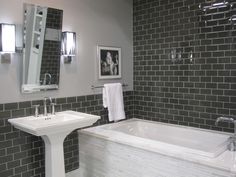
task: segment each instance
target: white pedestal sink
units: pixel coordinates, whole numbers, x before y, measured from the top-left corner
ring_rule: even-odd
[[[44,116],[36,117],[32,116],[12,119],[8,120],[14,127],[31,134],[42,137],[45,143],[45,161],[46,177],[65,177],[64,154],[63,147],[63,143],[66,136],[71,132],[76,129],[85,127],[90,126],[98,120],[101,116],[97,116],[78,112],[70,111],[63,111],[65,112],[60,112],[55,115]]]

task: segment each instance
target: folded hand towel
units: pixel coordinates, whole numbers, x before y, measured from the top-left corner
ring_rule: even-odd
[[[125,119],[124,104],[123,100],[123,96],[122,85],[119,83],[116,83],[112,84],[105,84],[103,90],[103,106],[106,108],[108,108],[108,113],[109,121],[116,121],[120,120]]]

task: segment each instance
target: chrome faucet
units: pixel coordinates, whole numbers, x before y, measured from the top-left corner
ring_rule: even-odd
[[[234,132],[233,136],[230,137],[229,140],[228,150],[231,151],[236,151],[236,120],[234,118],[230,117],[226,117],[222,116],[223,117],[219,117],[215,120],[217,121],[215,123],[217,127],[219,122],[224,122],[233,123],[234,125]]]
[[[52,103],[52,98],[50,97],[45,97],[44,100],[44,116],[47,116],[48,115],[47,106],[47,100],[51,101],[49,102]]]

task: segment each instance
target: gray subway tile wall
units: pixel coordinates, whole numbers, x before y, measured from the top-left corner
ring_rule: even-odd
[[[135,99],[134,116],[139,118],[209,129],[233,132],[233,124],[223,123],[219,126],[215,126],[215,121],[218,116],[225,115],[236,115],[236,49],[235,40],[236,34],[235,29],[236,25],[232,25],[229,21],[230,16],[236,14],[236,2],[230,1],[232,7],[217,8],[205,11],[200,10],[199,5],[205,6],[209,1],[205,0],[134,0],[134,24],[133,28],[134,34],[134,90]],[[177,60],[172,61],[171,54],[175,50]],[[178,55],[181,55],[180,60],[178,60]],[[189,57],[192,53],[192,58]]]
[[[29,101],[16,103],[12,103],[0,104],[0,177],[45,177],[44,158],[44,144],[41,138],[25,133],[14,128],[8,123],[8,119],[26,116],[34,115],[33,105],[40,104],[40,113],[43,113],[43,100],[38,100],[34,101]],[[102,95],[90,95],[86,96],[71,97],[63,98],[57,98],[52,100],[57,103],[56,107],[56,111],[72,110],[77,111],[99,115],[101,116],[101,120],[100,120],[94,125],[100,125],[108,123],[108,117],[107,110],[103,108],[102,103]],[[79,167],[78,146],[78,136],[76,130],[69,135],[67,137],[64,142],[64,151],[66,173],[78,168]],[[133,118],[133,91],[128,91],[124,93],[125,110],[127,118]]]

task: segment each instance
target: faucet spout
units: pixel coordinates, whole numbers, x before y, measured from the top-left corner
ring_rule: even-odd
[[[44,76],[43,85],[50,85],[51,83],[51,81],[52,77],[50,73],[45,73]],[[49,78],[47,83],[47,76]]]
[[[52,103],[52,98],[50,97],[45,97],[44,100],[44,116],[47,116],[48,115],[47,106],[47,100],[51,101],[49,102]]]

